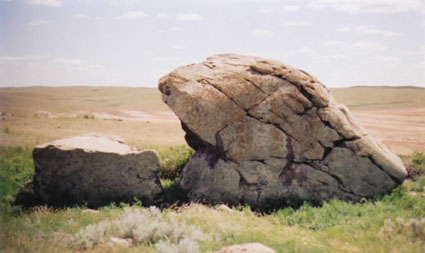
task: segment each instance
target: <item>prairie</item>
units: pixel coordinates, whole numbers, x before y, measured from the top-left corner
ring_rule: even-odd
[[[4,112],[0,120],[0,252],[67,252],[71,251],[108,252],[213,252],[223,247],[238,243],[259,242],[280,252],[425,252],[425,154],[425,98],[425,89],[410,87],[361,87],[330,89],[337,102],[346,104],[354,115],[371,134],[381,140],[402,157],[413,176],[390,194],[362,200],[359,204],[331,200],[317,207],[307,202],[299,207],[281,207],[264,212],[247,206],[237,206],[229,210],[225,208],[186,203],[185,193],[178,188],[179,172],[193,152],[185,143],[179,121],[163,102],[158,89],[115,87],[30,87],[26,88],[0,88],[0,112]],[[93,207],[82,206],[64,207],[51,207],[39,204],[32,194],[31,182],[34,171],[31,150],[36,145],[66,136],[81,134],[89,132],[121,136],[128,144],[141,148],[155,148],[158,152],[163,170],[160,175],[164,190],[164,204],[156,208],[145,207],[137,200],[131,203],[111,203],[107,206]],[[40,111],[50,112],[41,114],[34,116]]]
[[[155,88],[103,87],[46,87],[0,88],[0,111],[14,114],[12,117],[5,117],[0,122],[0,146],[32,146],[63,137],[91,132],[109,135],[117,135],[121,137],[128,143],[139,147],[144,146],[158,146],[185,145],[184,133],[181,129],[178,119],[162,101],[160,92]],[[374,137],[379,138],[395,152],[401,154],[409,154],[416,150],[425,152],[425,89],[414,87],[354,87],[348,88],[330,89],[337,102],[347,105],[354,115]],[[54,116],[50,118],[38,118],[33,115],[40,111],[48,111]]]

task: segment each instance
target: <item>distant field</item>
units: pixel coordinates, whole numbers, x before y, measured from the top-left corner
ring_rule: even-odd
[[[398,108],[415,107],[425,107],[425,88],[415,87],[381,87],[362,87],[338,88],[330,89],[337,102],[347,105],[352,111],[378,110],[382,110]]]
[[[117,135],[123,138],[130,144],[138,147],[153,146],[165,146],[185,144],[184,133],[181,129],[179,121],[166,105],[162,102],[160,92],[155,88],[105,87],[37,87],[15,88],[0,88],[0,112],[13,113],[12,117],[6,117],[0,121],[0,146],[33,146],[62,137],[91,132],[109,135]],[[379,138],[389,145],[392,150],[400,154],[406,154],[415,150],[425,151],[425,88],[403,87],[392,88],[386,87],[354,87],[346,88],[330,89],[338,103],[346,104],[354,112],[354,116],[367,128],[372,135]],[[46,111],[51,113],[53,117],[47,118],[34,117],[37,111]]]

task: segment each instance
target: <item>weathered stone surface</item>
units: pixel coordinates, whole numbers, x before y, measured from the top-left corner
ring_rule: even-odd
[[[154,202],[161,200],[162,188],[157,175],[160,170],[159,161],[156,152],[151,150],[137,151],[115,138],[111,138],[95,135],[85,135],[62,139],[49,143],[37,146],[33,151],[35,169],[34,184],[34,190],[45,202],[53,204],[70,204],[84,201],[95,204],[112,200],[130,200],[136,197],[143,201]]]
[[[247,243],[245,244],[233,245],[229,247],[221,249],[215,253],[275,253],[276,251],[262,244],[258,243]]]
[[[188,144],[197,151],[183,170],[180,184],[188,193],[191,201],[200,201],[236,204],[248,202],[258,204],[264,203],[268,199],[282,198],[320,201],[334,198],[357,201],[364,197],[387,193],[403,181],[407,173],[400,159],[368,134],[353,118],[345,106],[337,104],[324,85],[307,73],[277,61],[238,55],[217,55],[209,58],[203,63],[180,67],[160,80],[159,88],[164,102],[168,104],[181,120]]]

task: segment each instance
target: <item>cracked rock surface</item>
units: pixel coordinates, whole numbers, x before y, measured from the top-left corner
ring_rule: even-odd
[[[406,169],[398,156],[389,151],[387,147],[375,140],[354,120],[346,107],[336,103],[326,87],[315,78],[309,74],[278,61],[246,56],[228,54],[209,57],[205,62],[180,67],[161,79],[159,85],[163,100],[181,120],[182,126],[186,133],[186,142],[197,151],[183,170],[180,184],[188,193],[191,201],[203,201],[211,203],[227,203],[231,204],[252,203],[260,205],[268,199],[293,199],[318,201],[334,199],[357,201],[362,198],[386,193],[401,183],[407,175]]]
[[[55,204],[70,204],[84,202],[95,204],[111,201],[132,200],[136,197],[143,201],[156,202],[161,200],[162,188],[158,176],[160,169],[159,159],[155,151],[149,150],[138,151],[125,144],[120,140],[97,135],[89,135],[77,136],[63,139],[37,146],[33,151],[33,156],[35,168],[34,185],[34,190],[46,203]]]

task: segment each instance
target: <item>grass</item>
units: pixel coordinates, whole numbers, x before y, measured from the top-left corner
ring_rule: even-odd
[[[178,186],[179,173],[193,152],[185,143],[179,123],[125,122],[91,119],[89,114],[80,118],[50,119],[33,118],[33,112],[41,110],[57,113],[83,110],[87,112],[109,109],[118,109],[156,111],[169,111],[161,99],[157,89],[106,87],[29,87],[25,88],[0,88],[0,107],[2,111],[14,113],[13,117],[0,121],[0,143],[0,252],[64,252],[84,250],[91,252],[197,252],[212,252],[233,244],[253,242],[259,242],[280,252],[425,252],[425,196],[425,155],[419,152],[403,158],[409,169],[412,178],[388,195],[362,201],[356,204],[339,201],[328,201],[319,206],[305,203],[298,208],[282,207],[266,213],[258,212],[247,206],[234,207],[230,212],[218,207],[187,203],[186,193]],[[161,213],[153,218],[140,221],[140,217],[150,217],[157,211],[152,211],[137,200],[132,203],[110,203],[93,211],[84,206],[54,208],[42,205],[33,195],[31,181],[34,169],[30,151],[35,145],[67,136],[89,132],[121,136],[127,143],[138,148],[151,148],[157,150],[162,168],[161,181],[164,188],[164,203],[158,207]],[[425,105],[424,89],[361,88],[331,89],[337,101],[346,104],[353,110],[385,109]],[[201,231],[203,240],[191,235],[191,231]],[[179,232],[175,235],[169,231],[170,227]],[[120,245],[113,240],[126,244],[130,246]]]
[[[298,209],[288,207],[268,213],[261,213],[254,211],[248,206],[240,206],[228,211],[216,207],[196,204],[187,204],[187,198],[178,186],[178,179],[161,179],[164,189],[164,204],[158,209],[144,208],[139,201],[132,204],[114,203],[90,211],[84,206],[53,208],[41,205],[27,209],[11,204],[19,191],[32,178],[33,170],[30,149],[21,148],[1,147],[0,152],[1,199],[0,210],[0,251],[5,252],[27,251],[36,252],[50,252],[84,250],[92,252],[186,252],[212,252],[229,245],[241,243],[259,242],[272,248],[279,252],[425,252],[425,198],[409,194],[413,191],[420,194],[425,177],[419,173],[415,174],[415,181],[408,181],[388,195],[364,200],[356,204],[333,200],[316,207],[306,202]],[[164,148],[160,151],[161,163],[168,158],[168,164],[178,164],[191,153],[186,146]],[[417,153],[404,159],[411,162],[411,166],[418,171],[422,170],[425,159],[425,154]]]

